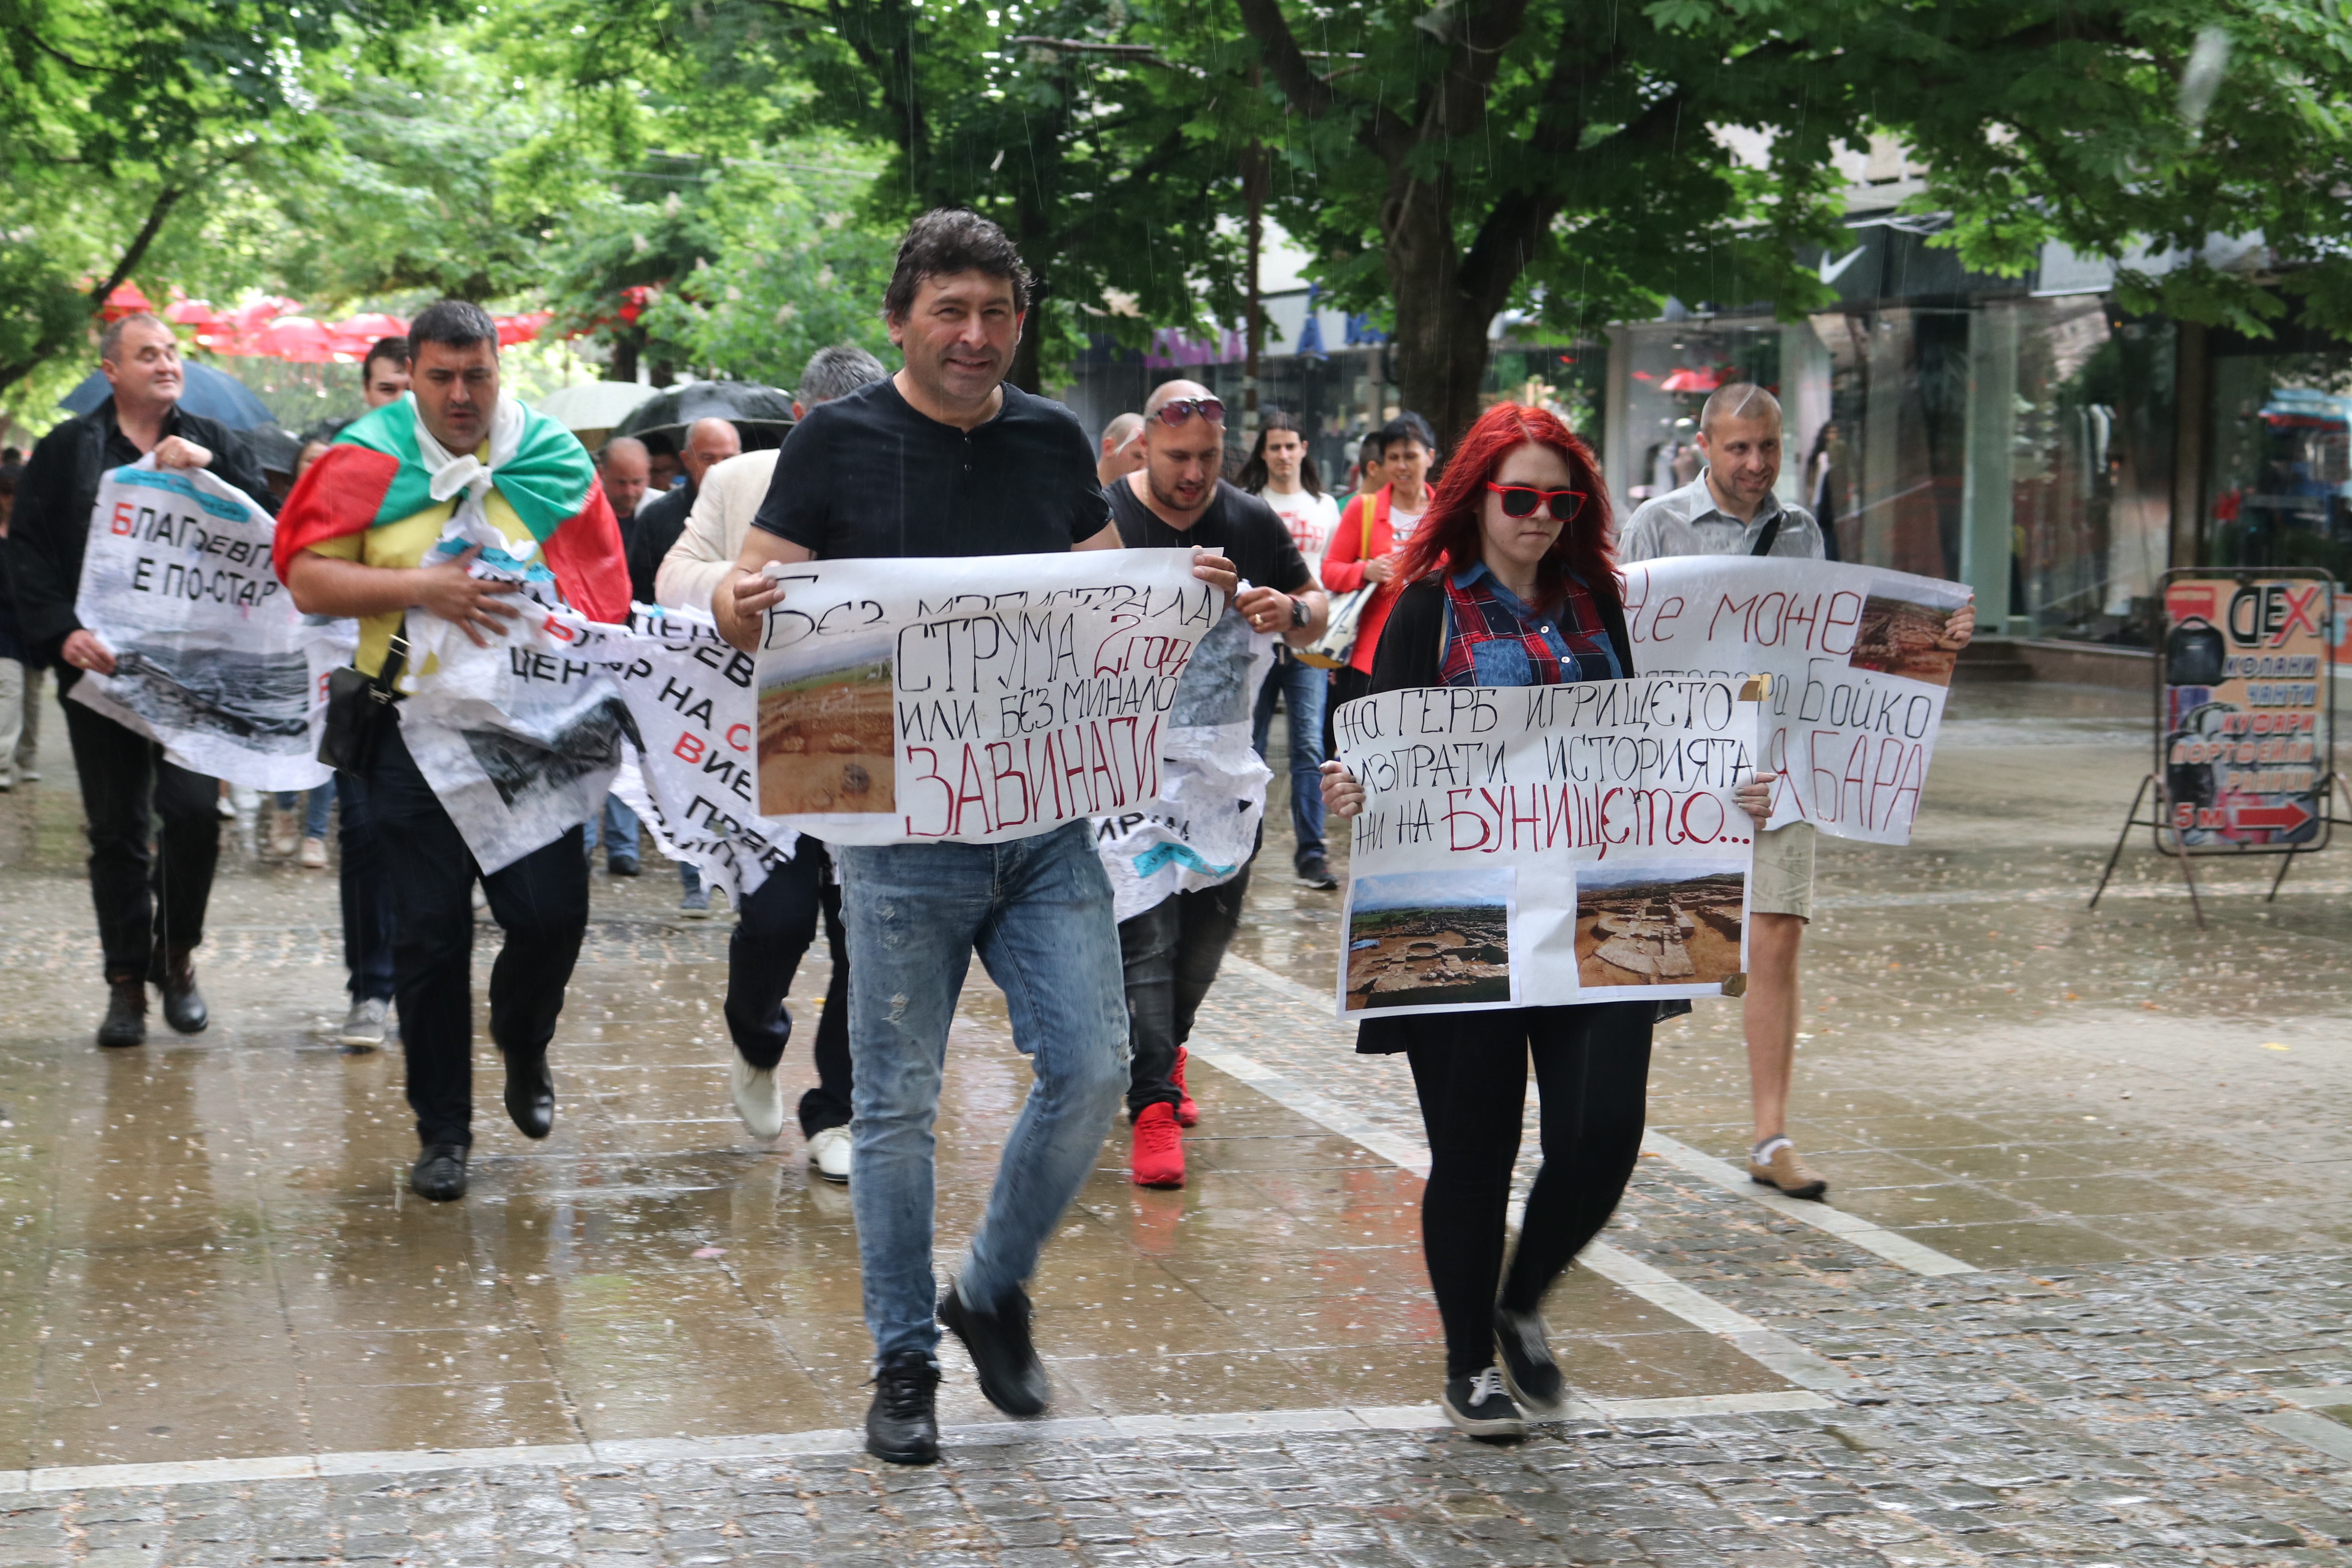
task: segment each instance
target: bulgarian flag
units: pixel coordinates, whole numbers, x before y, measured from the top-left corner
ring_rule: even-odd
[[[584,447],[562,424],[504,396],[492,422],[488,481],[530,531],[565,602],[594,622],[626,623],[630,613],[630,584],[618,525]],[[463,496],[463,488],[434,494],[436,468],[423,450],[413,396],[404,396],[354,420],[303,474],[278,515],[273,556],[281,581],[293,554],[317,544],[396,522]],[[469,456],[445,466],[482,471]]]

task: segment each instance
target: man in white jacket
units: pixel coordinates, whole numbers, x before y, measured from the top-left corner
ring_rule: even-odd
[[[823,916],[833,969],[818,1022],[814,1054],[820,1082],[800,1099],[798,1113],[811,1163],[830,1182],[849,1180],[852,1068],[848,1044],[847,963],[838,889],[824,846],[803,835],[791,858],[742,901],[732,939],[724,1012],[734,1046],[733,1081],[736,1102],[748,1129],[757,1137],[773,1138],[782,1130],[783,1107],[775,1074],[793,1026],[783,1000]],[[737,559],[755,513],[768,494],[780,451],[772,448],[728,458],[707,471],[683,531],[659,566],[655,588],[660,605],[709,611],[713,595]],[[818,350],[803,371],[793,402],[794,417],[889,374],[870,353],[849,344]]]

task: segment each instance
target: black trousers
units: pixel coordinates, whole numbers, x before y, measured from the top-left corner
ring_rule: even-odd
[[[338,773],[336,781],[341,816],[340,891],[349,991],[353,999],[391,999],[394,993],[393,949],[394,915],[388,868],[390,850],[376,822],[364,781],[351,773]]]
[[[1542,1165],[1530,1192],[1517,1249],[1498,1299],[1512,1310],[1532,1310],[1575,1255],[1600,1232],[1617,1205],[1639,1154],[1655,1002],[1427,1015],[1415,1021],[1428,1038],[1407,1050],[1433,1158],[1423,1202],[1423,1251],[1445,1331],[1448,1378],[1473,1374],[1494,1362],[1493,1317],[1506,1241],[1506,1216],[1518,1146],[1529,1058],[1539,1086]]]
[[[388,726],[366,781],[368,804],[388,851],[383,862],[394,911],[393,963],[409,1098],[423,1143],[470,1143],[472,1060],[470,967],[474,926],[469,892],[479,868],[462,837],[418,770],[395,726]],[[489,982],[489,1035],[501,1051],[525,1059],[546,1052],[585,931],[590,878],[578,826],[558,839],[482,879],[491,913],[507,934]]]
[[[740,1054],[755,1068],[773,1068],[783,1056],[794,1026],[784,1003],[800,963],[813,942],[821,915],[827,941],[832,971],[824,1003],[818,1018],[813,1054],[820,1080],[799,1101],[798,1114],[803,1136],[851,1123],[853,1076],[849,1046],[848,966],[838,884],[825,878],[830,855],[818,842],[803,837],[793,858],[776,869],[740,905],[738,923],[730,940],[729,982],[723,1008],[731,1037]]]
[[[82,795],[90,852],[88,863],[106,975],[145,978],[164,952],[192,949],[199,945],[219,851],[218,781],[170,763],[159,745],[79,702],[64,700],[73,682],[61,679],[59,695]],[[150,816],[160,823],[150,848]]]
[[[1131,1117],[1154,1103],[1179,1104],[1181,1097],[1173,1081],[1178,1048],[1187,1041],[1199,1006],[1211,987],[1239,922],[1252,868],[1245,864],[1234,879],[1216,886],[1176,894],[1149,910],[1120,922],[1119,931],[1130,1031],[1131,1062],[1128,1106]]]

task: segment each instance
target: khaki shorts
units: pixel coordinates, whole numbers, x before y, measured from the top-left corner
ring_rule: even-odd
[[[1813,882],[1816,829],[1811,823],[1800,822],[1760,833],[1757,838],[1750,888],[1750,912],[1785,914],[1810,921]]]

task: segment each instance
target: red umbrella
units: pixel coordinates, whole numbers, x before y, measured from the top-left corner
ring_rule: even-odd
[[[234,327],[229,319],[214,310],[205,301],[183,300],[174,302],[163,310],[163,319],[174,324],[192,328],[198,346],[212,348],[227,340]]]
[[[101,310],[102,319],[110,323],[137,314],[152,313],[154,307],[134,283],[125,282],[110,292]]]
[[[497,329],[499,346],[503,348],[533,341],[552,319],[552,311],[539,311],[514,315],[500,315],[493,318]]]
[[[1721,374],[1714,369],[1677,368],[1661,384],[1661,389],[1672,393],[1710,393],[1721,386]]]
[[[409,324],[397,317],[380,312],[362,313],[331,327],[336,352],[357,361],[377,342],[387,337],[405,337]]]
[[[300,316],[284,316],[271,321],[256,335],[253,350],[259,354],[298,363],[332,363],[337,356],[333,335],[325,326],[313,319]]]

